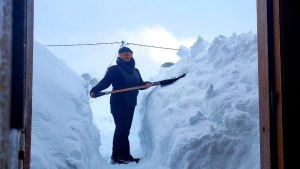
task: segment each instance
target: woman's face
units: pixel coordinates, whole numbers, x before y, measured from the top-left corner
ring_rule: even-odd
[[[119,54],[121,59],[124,61],[131,61],[129,60],[133,58],[133,53],[129,52],[124,52]]]

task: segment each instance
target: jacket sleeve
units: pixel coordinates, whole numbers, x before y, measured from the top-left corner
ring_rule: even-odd
[[[139,84],[140,86],[145,85],[147,84],[145,83],[152,83],[148,81],[143,81],[143,80],[140,73],[138,69],[137,70],[137,71],[139,75]],[[141,88],[143,89],[138,89],[140,90],[144,90],[147,88]]]
[[[112,66],[111,68],[109,68],[104,77],[98,84],[91,89],[90,93],[94,93],[96,94],[109,87],[112,83],[116,76],[116,68],[115,70]]]

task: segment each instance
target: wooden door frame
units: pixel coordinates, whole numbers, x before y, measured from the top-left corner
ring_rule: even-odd
[[[0,43],[1,71],[0,80],[1,78],[0,93],[1,98],[0,101],[0,116],[1,120],[0,127],[1,138],[0,143],[0,168],[21,168],[30,169],[31,124],[32,102],[32,94],[33,42],[33,0],[2,0],[1,5],[0,25],[1,25]]]
[[[258,47],[259,97],[260,144],[261,169],[277,169],[289,168],[292,164],[291,152],[295,146],[292,142],[294,138],[292,122],[296,117],[292,110],[297,109],[298,100],[294,99],[300,95],[299,90],[293,90],[300,85],[296,78],[299,73],[294,55],[298,52],[297,41],[292,38],[299,40],[299,26],[297,27],[297,20],[296,16],[299,16],[299,6],[296,5],[296,0],[257,0],[257,25]],[[24,45],[24,63],[25,65],[23,74],[25,78],[24,85],[24,101],[21,115],[24,119],[19,120],[25,124],[19,123],[10,127],[23,130],[25,133],[24,168],[30,168],[30,158],[31,130],[32,75],[33,35],[33,4],[34,0],[24,0],[26,3],[25,8],[24,35],[26,38]],[[13,57],[10,43],[12,36],[8,34],[0,36],[1,50],[3,55],[1,59],[5,59],[8,64],[1,65],[1,69],[8,73],[1,76],[1,80],[6,82],[10,80],[11,67],[8,65]],[[8,143],[9,124],[4,122],[1,127],[1,131],[4,136],[3,142],[1,142],[1,150],[8,151]],[[5,122],[9,122],[10,112],[10,106],[13,102],[3,102],[2,99],[1,106],[5,120]],[[3,83],[0,89],[7,92],[1,94],[7,101],[11,98],[9,91],[13,88],[7,83]],[[9,21],[9,16],[5,15],[2,29],[10,30],[11,24]],[[7,156],[1,156],[0,163],[6,165]],[[10,0],[4,0],[6,6],[10,6]]]
[[[261,169],[276,169],[293,168],[293,159],[292,155],[297,153],[295,149],[296,146],[293,140],[296,140],[297,131],[295,131],[295,126],[296,113],[299,108],[298,104],[300,103],[299,98],[300,94],[298,89],[300,85],[299,82],[299,67],[297,59],[299,51],[299,28],[298,24],[299,18],[299,6],[295,0],[257,0],[257,25],[258,47],[258,61],[259,83],[259,108],[260,130],[260,141]]]

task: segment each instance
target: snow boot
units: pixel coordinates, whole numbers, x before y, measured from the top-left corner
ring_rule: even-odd
[[[111,156],[111,164],[119,164],[119,156],[114,154]]]
[[[134,162],[137,163],[141,160],[138,158],[134,158],[130,155],[124,157],[120,157],[119,160],[119,164],[126,164],[130,162]]]

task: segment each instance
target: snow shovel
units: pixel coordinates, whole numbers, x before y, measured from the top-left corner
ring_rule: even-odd
[[[140,89],[147,88],[147,85],[141,85],[143,86],[139,86],[127,88],[115,90],[109,91],[100,92],[94,96],[99,97],[105,95],[116,93],[118,93],[127,91],[136,90]],[[176,78],[163,80],[162,81],[152,82],[152,86],[150,87],[154,86],[158,86],[158,85],[162,86],[162,87],[170,84],[185,76],[185,74],[182,74],[182,75]]]

